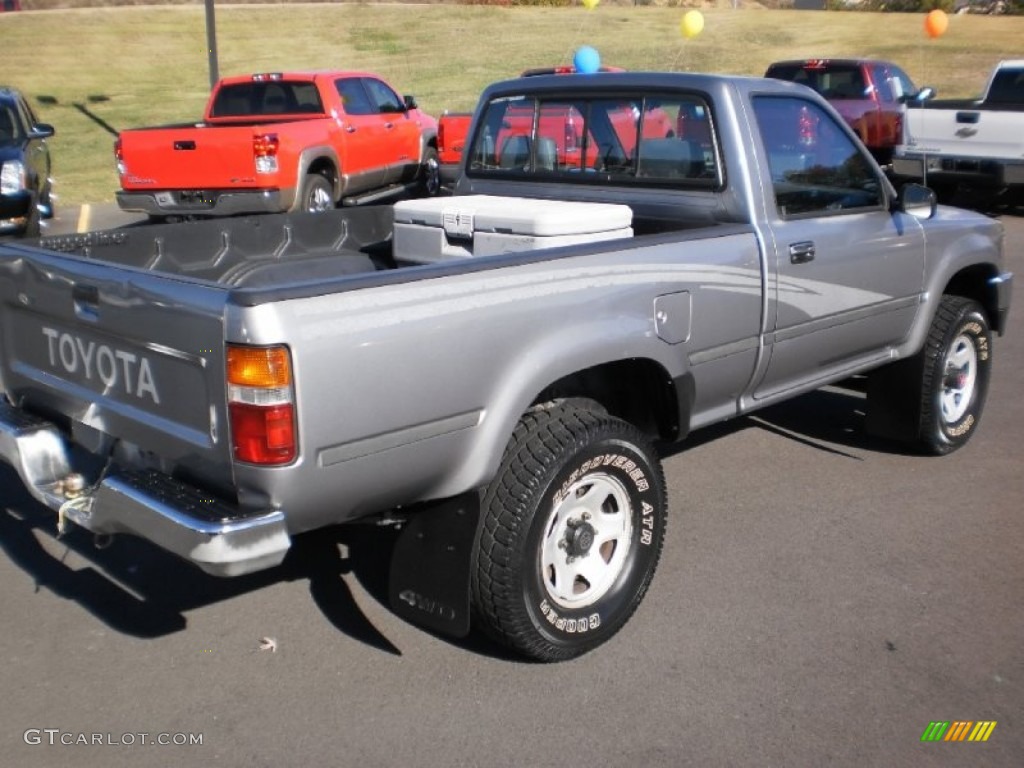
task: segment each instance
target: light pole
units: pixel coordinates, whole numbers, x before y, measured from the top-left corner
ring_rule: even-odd
[[[211,91],[219,78],[216,36],[216,29],[214,5],[214,0],[205,0],[206,22],[206,32],[208,52],[209,72]]]

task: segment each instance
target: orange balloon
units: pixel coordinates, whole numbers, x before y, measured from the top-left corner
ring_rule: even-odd
[[[924,28],[927,35],[932,38],[937,38],[944,34],[947,30],[949,21],[947,15],[944,11],[936,9],[929,12],[926,16],[924,24]]]

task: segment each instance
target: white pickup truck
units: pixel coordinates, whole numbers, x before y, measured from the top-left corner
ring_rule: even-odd
[[[1009,203],[1021,201],[1024,191],[1024,60],[1000,61],[991,74],[983,96],[972,100],[905,101],[903,142],[894,150],[893,171],[897,177],[922,182],[935,190],[941,199],[946,199],[959,189],[1001,199]]]
[[[1002,224],[981,214],[937,206],[932,191],[912,183],[897,192],[842,117],[809,88],[775,80],[674,73],[603,73],[521,78],[488,87],[474,118],[455,196],[373,207],[130,228],[0,248],[0,456],[58,521],[97,533],[139,535],[217,575],[234,575],[280,564],[296,533],[367,520],[405,521],[392,557],[391,599],[396,612],[452,635],[475,626],[517,651],[540,660],[567,659],[595,648],[622,628],[645,594],[659,559],[669,510],[659,452],[693,431],[857,374],[867,376],[867,427],[936,454],[951,453],[977,433],[1013,278],[1002,266]]]

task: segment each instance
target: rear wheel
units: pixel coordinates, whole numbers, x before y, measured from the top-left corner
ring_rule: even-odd
[[[607,641],[628,621],[647,591],[659,558],[666,526],[666,503],[663,471],[646,437],[631,425],[601,412],[562,403],[526,413],[515,431],[498,474],[484,495],[480,538],[472,569],[472,594],[475,617],[485,632],[512,649],[543,662],[574,658]]]
[[[300,196],[300,210],[304,212],[318,213],[330,210],[334,208],[333,190],[330,181],[325,177],[316,173],[311,173],[305,177]]]

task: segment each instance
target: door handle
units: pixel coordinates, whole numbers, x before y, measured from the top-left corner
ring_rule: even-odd
[[[806,241],[790,244],[789,249],[790,262],[793,264],[802,264],[812,261],[815,257],[815,246],[813,241]]]
[[[390,122],[386,122],[384,127],[389,130],[390,130],[394,128],[394,124]]]

